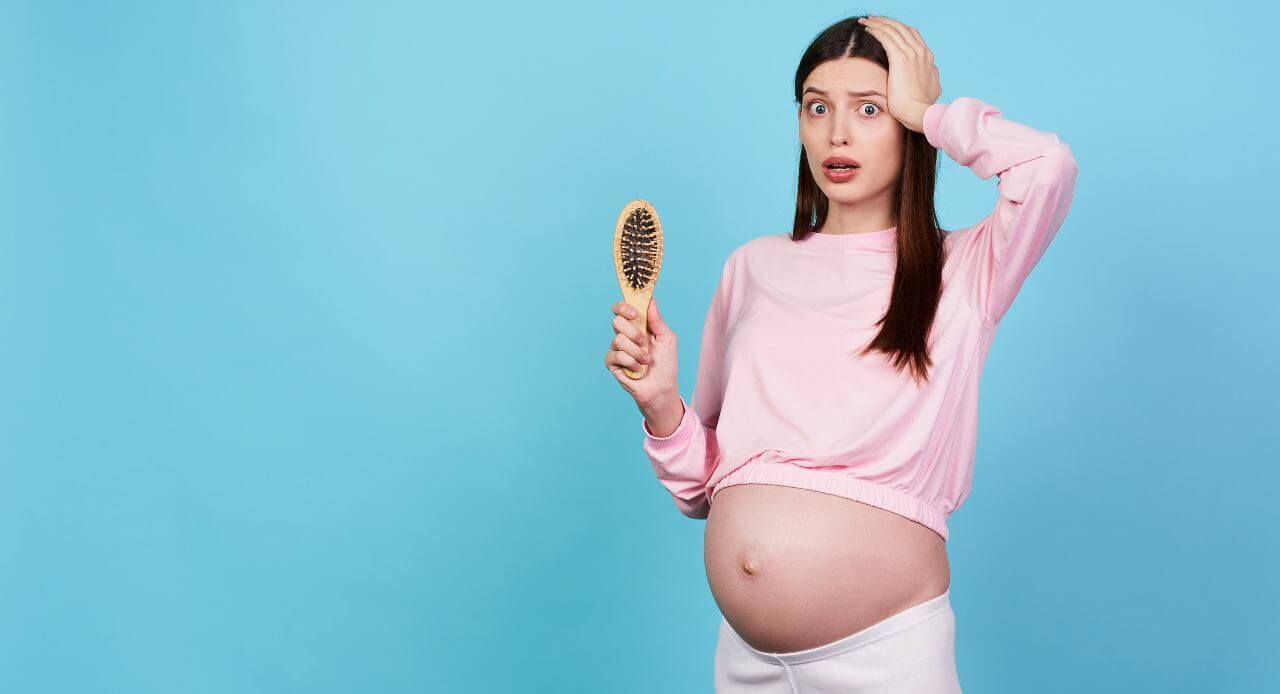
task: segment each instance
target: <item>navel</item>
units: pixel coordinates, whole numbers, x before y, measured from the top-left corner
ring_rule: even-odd
[[[762,569],[762,564],[759,554],[754,548],[748,547],[743,553],[741,563],[741,567],[745,575],[751,576],[758,575]]]

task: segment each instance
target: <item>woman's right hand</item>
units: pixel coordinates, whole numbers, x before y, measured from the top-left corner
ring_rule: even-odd
[[[677,375],[677,336],[664,321],[658,310],[656,298],[651,297],[646,320],[647,335],[633,322],[638,316],[637,310],[625,301],[617,301],[612,308],[614,315],[612,323],[615,335],[605,356],[605,365],[642,410],[666,398],[674,398],[678,392]],[[642,378],[634,379],[624,373],[623,368],[639,372],[642,362],[648,365]]]

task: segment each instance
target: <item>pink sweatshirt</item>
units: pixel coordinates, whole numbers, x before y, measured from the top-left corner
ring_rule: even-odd
[[[694,390],[678,428],[667,437],[655,437],[642,420],[643,447],[658,478],[684,516],[706,518],[717,491],[735,484],[765,484],[806,488],[859,501],[917,521],[948,539],[947,519],[970,491],[977,438],[979,376],[997,325],[1064,220],[1072,197],[1078,168],[1067,145],[1056,136],[1003,118],[998,108],[974,98],[962,97],[927,107],[922,125],[927,140],[983,179],[998,175],[998,198],[991,214],[969,228],[946,232],[942,299],[928,340],[932,362],[927,383],[919,387],[907,371],[896,372],[882,353],[856,354],[878,331],[876,324],[888,307],[896,260],[895,227],[867,233],[833,235],[816,233],[797,243],[788,232],[757,237],[735,248],[728,256],[704,322]]]

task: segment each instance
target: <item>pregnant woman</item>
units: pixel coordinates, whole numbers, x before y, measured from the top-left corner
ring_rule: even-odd
[[[955,659],[955,619],[949,603],[948,518],[970,491],[976,443],[979,376],[1001,318],[1066,217],[1078,171],[1070,150],[1057,136],[1004,118],[995,106],[970,96],[936,104],[941,88],[932,53],[914,28],[880,15],[845,19],[820,33],[802,57],[794,82],[801,146],[794,229],[751,239],[729,253],[706,314],[693,393],[687,405],[677,389],[677,338],[651,300],[644,335],[635,325],[636,311],[624,302],[614,304],[614,338],[605,362],[642,412],[643,448],[679,512],[705,520],[705,567],[713,596],[722,614],[713,670],[716,692],[960,692]],[[998,176],[997,202],[989,215],[967,228],[947,232],[938,225],[933,198],[939,149],[983,179]],[[621,371],[649,364],[644,378],[632,380]]]

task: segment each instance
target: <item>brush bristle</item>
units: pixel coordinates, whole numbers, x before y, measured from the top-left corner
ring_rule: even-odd
[[[637,291],[649,284],[657,270],[659,258],[658,235],[653,217],[646,208],[637,208],[628,215],[621,234],[620,247],[622,256],[623,274],[629,286]]]

